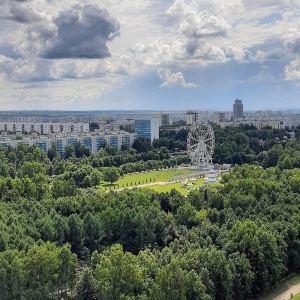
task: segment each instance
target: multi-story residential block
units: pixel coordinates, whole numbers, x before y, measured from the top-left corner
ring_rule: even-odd
[[[197,120],[198,122],[198,111],[196,111],[190,110],[186,112],[186,125],[190,125],[196,122]]]
[[[208,111],[204,111],[200,110],[199,112],[198,110],[198,120],[204,122],[211,121],[211,115]]]
[[[170,124],[170,114],[166,113],[160,113],[159,118],[159,126],[169,126]]]
[[[0,122],[0,131],[9,132],[18,132],[27,133],[36,132],[41,134],[62,133],[70,133],[89,132],[89,123],[85,123],[81,122],[75,123],[60,122],[54,123],[31,122],[30,122]]]
[[[66,134],[57,134],[53,136],[28,137],[24,137],[21,139],[17,139],[6,136],[3,136],[0,141],[0,148],[16,147],[20,144],[27,146],[35,146],[45,151],[48,151],[54,143],[60,155],[63,155],[64,149],[67,144],[71,144],[75,147],[78,141],[83,145],[89,147],[93,154],[97,153],[106,143],[113,147],[117,147],[120,151],[122,145],[126,145],[130,149],[135,139],[135,134],[126,132],[102,133],[98,132],[96,133],[92,133]]]
[[[99,123],[99,131],[118,131],[120,130],[120,126],[121,125],[112,123],[108,124],[104,123],[104,124]]]
[[[217,124],[222,122],[226,122],[231,121],[232,115],[232,113],[224,111],[215,111],[213,114],[213,122]]]
[[[283,127],[283,121],[271,120],[243,120],[239,121],[237,125],[243,124],[244,125],[251,125],[255,126],[258,130],[262,130],[261,129],[266,127],[270,127],[273,129],[282,129]]]

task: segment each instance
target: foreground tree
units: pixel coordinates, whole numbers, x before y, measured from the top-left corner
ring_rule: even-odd
[[[155,280],[154,285],[151,291],[151,300],[163,300],[167,299],[174,300],[195,300],[197,299],[210,300],[212,298],[205,293],[205,287],[201,281],[200,277],[193,271],[189,272],[181,270],[179,261],[173,259],[171,263],[161,269],[160,270]]]
[[[103,171],[103,177],[104,181],[110,182],[112,184],[118,180],[120,176],[118,169],[114,167],[109,167],[111,168],[105,168]]]
[[[75,296],[74,299],[77,300],[94,300],[98,299],[97,294],[96,282],[92,274],[92,272],[89,268],[85,268],[76,286]]]

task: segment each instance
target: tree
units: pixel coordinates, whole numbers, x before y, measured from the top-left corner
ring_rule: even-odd
[[[63,291],[68,291],[69,288],[72,291],[75,285],[77,273],[77,258],[76,254],[72,254],[70,245],[66,244],[61,248],[59,249],[58,256],[59,263],[58,272],[58,293],[62,292]]]
[[[0,252],[5,251],[7,248],[7,243],[6,238],[7,240],[7,235],[4,231],[3,229],[3,232],[1,228],[0,231],[1,229],[0,234]]]
[[[95,169],[90,173],[91,185],[94,186],[98,186],[100,184],[101,176],[101,172],[96,169]]]
[[[120,175],[118,169],[114,167],[109,167],[111,168],[105,168],[103,171],[103,177],[104,181],[110,182],[111,184],[111,185],[119,179]]]
[[[27,176],[32,179],[36,174],[40,173],[44,175],[46,174],[46,172],[45,168],[41,163],[37,162],[25,162],[21,168],[21,173],[23,176],[23,177]]]
[[[132,148],[136,149],[138,153],[146,152],[151,150],[152,149],[151,142],[148,140],[146,140],[142,138],[137,138],[139,139],[135,139],[135,141],[133,143]]]
[[[172,259],[171,263],[160,269],[156,278],[152,289],[150,298],[153,300],[163,300],[167,299],[174,300],[197,300],[195,299],[211,300],[211,297],[205,293],[205,287],[201,281],[200,277],[196,273],[195,271],[187,272],[188,271],[183,271],[180,267],[179,261]]]
[[[22,256],[23,254],[16,250],[10,250],[8,251],[0,252],[0,299],[22,299],[22,295],[25,287],[24,284],[24,269],[23,265],[24,261]]]
[[[75,295],[75,300],[91,300],[98,299],[97,294],[97,289],[95,280],[90,269],[89,268],[85,268],[76,286]]]
[[[24,270],[26,270],[26,295],[25,299],[37,300],[49,298],[49,294],[53,293],[56,289],[56,280],[58,272],[58,266],[59,266],[57,254],[57,249],[55,245],[48,242],[40,246],[34,245],[28,252],[25,258],[24,266]]]
[[[249,261],[246,257],[245,254],[241,254],[237,252],[236,253],[230,254],[229,257],[229,263],[230,261],[233,277],[233,298],[236,299],[243,299],[248,296],[248,297],[251,296],[252,285],[254,276],[253,272],[251,271],[251,267]]]
[[[83,220],[83,225],[85,233],[85,246],[89,249],[91,253],[98,248],[102,241],[104,237],[104,226],[102,221],[99,216],[94,216],[89,212],[87,212],[84,217]]]
[[[51,146],[48,150],[47,154],[49,159],[52,161],[53,161],[53,159],[60,156],[55,143],[53,142],[51,145]]]
[[[142,285],[143,279],[142,274],[142,270],[139,266],[137,257],[128,252],[124,253],[122,247],[119,245],[115,245],[96,257],[92,259],[98,261],[96,265],[95,274],[99,291],[99,299],[109,299],[113,300],[122,299],[133,299],[125,297],[131,297],[138,296],[142,291]]]
[[[73,145],[71,144],[67,144],[64,149],[64,158],[67,159],[75,155],[75,150]]]
[[[77,214],[72,214],[69,218],[68,222],[69,228],[69,236],[68,240],[70,243],[72,247],[72,252],[74,252],[77,254],[81,254],[83,246],[84,234],[83,224],[81,219],[80,218]]]

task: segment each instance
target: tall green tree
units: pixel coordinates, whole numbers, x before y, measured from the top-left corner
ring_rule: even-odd
[[[98,260],[97,258],[98,263],[95,270],[95,275],[97,282],[99,294],[99,299],[115,300],[120,299],[126,299],[126,297],[132,297],[140,295],[142,292],[143,281],[141,268],[139,268],[137,257],[128,252],[124,253],[120,245],[116,245],[99,255]]]
[[[58,269],[59,263],[57,253],[57,249],[55,245],[48,242],[40,246],[35,245],[31,248],[29,250],[24,259],[24,269],[26,270],[25,275],[26,284],[25,299],[39,300],[42,299],[49,299],[49,295],[55,294],[58,273]]]
[[[74,299],[77,300],[94,300],[99,299],[97,295],[97,289],[96,282],[92,274],[92,272],[89,268],[85,268],[83,271],[81,276],[76,286],[75,295]]]
[[[112,184],[118,180],[120,176],[118,169],[114,167],[108,167],[110,168],[105,168],[103,171],[103,177],[104,181],[110,182]]]

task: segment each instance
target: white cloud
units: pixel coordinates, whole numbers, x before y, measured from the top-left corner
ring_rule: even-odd
[[[197,85],[193,83],[186,83],[186,82],[182,73],[183,72],[171,73],[172,72],[168,69],[166,69],[160,68],[157,73],[158,73],[158,75],[164,82],[159,86],[162,87],[176,87],[174,86],[188,88],[193,88],[197,87]]]
[[[288,80],[300,80],[300,60],[298,59],[291,61],[289,65],[285,67],[285,79]]]
[[[235,60],[239,61],[243,60],[246,54],[244,50],[242,48],[233,46],[234,45],[230,44],[225,43],[225,54],[229,56],[232,56]]]
[[[205,80],[204,71],[216,70],[220,65],[225,71],[228,64],[235,65],[235,61],[244,63],[239,71],[243,70],[243,77],[253,73],[248,71],[254,65],[260,80],[270,72],[274,72],[270,78],[297,80],[299,72],[300,32],[300,4],[299,0],[176,0],[172,1],[150,0],[124,0],[120,1],[102,0],[86,0],[79,3],[78,0],[22,1],[0,0],[0,86],[3,92],[0,96],[0,101],[14,101],[30,101],[38,103],[45,103],[54,99],[70,101],[88,95],[90,99],[96,98],[105,90],[117,89],[121,82],[127,83],[130,76],[147,76],[154,67],[161,70],[159,74],[164,77],[162,85],[188,86],[181,72],[173,73],[169,70],[184,70],[185,76],[202,76]],[[99,25],[102,20],[111,30],[107,32],[87,30],[90,25],[93,30]],[[264,64],[277,66],[259,73]],[[75,20],[76,34],[72,32],[71,20]],[[101,10],[83,9],[97,7]],[[272,15],[275,15],[275,21],[270,21]],[[281,67],[291,61],[287,68]],[[86,38],[87,43],[80,43]]]
[[[173,6],[172,5],[166,12],[172,17],[174,17],[179,24],[178,27],[178,31],[187,37],[202,38],[222,36],[227,36],[227,31],[230,27],[228,23],[224,19],[221,15],[214,15],[206,11],[199,11],[195,8],[193,6],[187,5],[181,0],[176,0]]]
[[[164,43],[162,38],[160,38],[155,41],[147,45],[141,43],[137,44],[135,48],[130,50],[134,55],[134,60],[138,61],[141,66],[165,66],[188,65],[190,64],[205,65],[209,62],[226,62],[226,57],[224,51],[208,42],[200,41],[196,39],[178,39],[169,44]]]
[[[284,40],[284,44],[287,49],[291,55],[295,57],[295,56],[298,57],[300,56],[300,26],[293,26],[287,30],[283,38]]]

